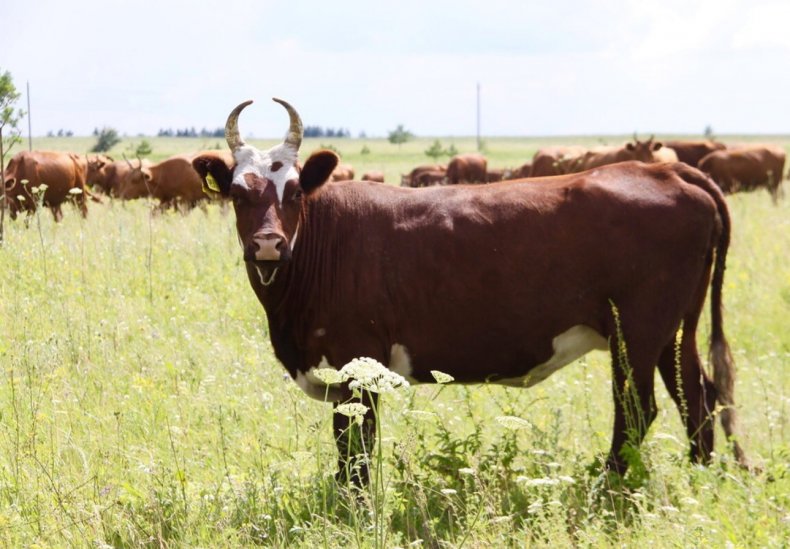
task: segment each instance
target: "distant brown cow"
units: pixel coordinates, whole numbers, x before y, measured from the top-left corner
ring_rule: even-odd
[[[594,148],[585,153],[578,164],[578,171],[583,171],[599,167],[605,165],[627,161],[636,160],[649,163],[659,161],[654,154],[663,147],[663,143],[655,141],[652,136],[646,141],[640,141],[634,137],[634,142],[629,142],[622,146],[607,146]]]
[[[409,174],[401,176],[401,186],[406,187],[418,187],[427,186],[440,183],[445,177],[447,168],[446,165],[438,164],[433,164],[429,165],[421,165],[414,168]],[[432,174],[430,177],[424,177],[421,175],[428,172]]]
[[[102,172],[102,177],[96,178],[93,182],[94,188],[99,188],[106,194],[112,197],[120,197],[120,190],[126,174],[133,169],[132,165],[126,160],[119,160],[110,163],[103,167]],[[126,199],[140,198],[149,195],[147,188],[143,186],[136,193],[132,193],[130,188]],[[137,162],[142,168],[150,168],[152,163],[148,159],[143,159]]]
[[[487,181],[486,177],[487,169],[487,159],[482,155],[478,153],[467,153],[454,156],[448,164],[447,171],[447,175],[448,183],[452,184],[467,183],[483,183]]]
[[[505,171],[503,179],[506,180],[512,180],[526,178],[531,177],[532,171],[532,164],[529,162],[523,164],[519,167],[514,169],[506,170]]]
[[[486,173],[486,182],[488,183],[501,181],[505,179],[506,170],[501,168],[496,169],[488,169]],[[508,175],[511,172],[507,171]]]
[[[426,170],[424,171],[420,171],[416,176],[414,182],[413,187],[427,187],[437,185],[442,185],[447,183],[447,172],[439,170]]]
[[[771,145],[751,145],[736,149],[719,150],[708,154],[699,161],[699,168],[708,174],[721,188],[726,193],[733,193],[741,191],[749,191],[759,188],[767,188],[774,202],[778,199],[784,174],[785,153],[782,148]]]
[[[105,183],[107,176],[107,169],[113,161],[112,158],[102,154],[86,157],[82,163],[85,167],[86,179],[86,183],[90,189],[97,188],[102,192],[108,194],[105,188]]]
[[[195,155],[186,154],[172,157],[150,166],[130,164],[130,169],[125,175],[119,189],[119,197],[123,199],[136,198],[148,194],[160,201],[160,209],[182,206],[187,207],[193,207],[209,197],[204,193],[202,181],[193,168],[191,162]],[[224,151],[206,151],[198,154],[220,158],[224,160],[230,156]]]
[[[331,181],[344,181],[353,180],[355,173],[353,167],[349,164],[343,163],[345,164],[338,164],[331,176]]]
[[[384,182],[384,176],[383,172],[379,171],[369,171],[364,173],[361,179],[364,181]]]
[[[19,211],[34,212],[39,201],[51,209],[55,221],[60,221],[62,217],[61,205],[72,195],[84,218],[87,214],[84,160],[81,156],[73,153],[45,151],[23,151],[16,154],[11,160],[4,173],[6,193],[11,217],[15,219]],[[33,191],[43,184],[47,186],[42,199]]]
[[[535,177],[559,175],[573,173],[580,171],[577,166],[581,161],[581,159],[588,150],[584,147],[578,146],[559,146],[555,147],[548,147],[539,149],[534,155],[531,165],[530,177]]]
[[[678,160],[692,166],[697,167],[699,162],[703,157],[712,152],[726,149],[726,145],[722,143],[707,140],[701,141],[693,141],[672,140],[664,142],[664,147],[673,149],[677,155]]]

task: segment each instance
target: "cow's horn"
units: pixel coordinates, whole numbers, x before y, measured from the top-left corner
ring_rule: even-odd
[[[226,140],[231,150],[235,152],[237,149],[245,144],[239,133],[238,126],[238,118],[242,110],[253,102],[252,100],[248,100],[235,107],[228,117],[225,128],[225,134]]]
[[[280,103],[288,112],[290,119],[290,126],[286,137],[284,143],[293,147],[298,152],[303,136],[303,127],[301,119],[296,110],[287,102],[278,98],[273,98],[274,101]]]

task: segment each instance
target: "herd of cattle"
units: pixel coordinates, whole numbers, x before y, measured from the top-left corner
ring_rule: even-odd
[[[401,177],[401,186],[414,187],[466,183],[488,183],[497,181],[560,175],[585,171],[609,164],[632,160],[647,162],[683,162],[708,174],[726,194],[766,187],[775,202],[778,198],[784,173],[785,153],[779,146],[763,144],[725,144],[713,141],[657,141],[652,138],[642,142],[634,136],[634,140],[623,145],[605,147],[557,146],[538,149],[531,161],[512,169],[492,169],[483,154],[469,153],[456,155],[446,164],[420,165]],[[20,211],[33,212],[39,202],[49,207],[57,221],[62,218],[61,204],[72,199],[85,216],[87,212],[87,199],[101,201],[97,193],[124,200],[150,196],[159,201],[161,210],[172,207],[189,208],[208,198],[200,178],[192,166],[193,159],[202,155],[214,155],[230,164],[232,160],[228,151],[205,151],[174,156],[155,164],[145,160],[116,160],[104,155],[89,156],[66,152],[24,151],[13,156],[4,173],[5,194],[11,217],[15,218]],[[331,181],[354,180],[355,172],[351,165],[341,162],[332,173]],[[361,180],[385,182],[382,171],[370,171],[362,175]],[[35,193],[40,184],[47,184],[43,196]]]
[[[712,141],[655,141],[652,137],[646,141],[640,141],[635,136],[633,141],[620,146],[606,146],[590,148],[579,146],[561,146],[542,148],[537,151],[531,161],[513,169],[489,169],[484,155],[474,153],[458,155],[446,165],[421,165],[402,177],[402,186],[419,187],[441,184],[484,183],[505,180],[551,176],[582,172],[605,165],[634,160],[650,163],[659,162],[683,162],[708,174],[726,194],[760,188],[767,188],[775,202],[779,194],[784,174],[785,152],[781,147],[764,144],[728,144]]]

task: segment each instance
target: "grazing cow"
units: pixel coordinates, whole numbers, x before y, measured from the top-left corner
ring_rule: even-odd
[[[122,185],[127,173],[134,169],[131,162],[124,160],[113,161],[103,167],[101,172],[101,176],[96,178],[93,182],[94,188],[98,187],[106,194],[112,197],[120,197]],[[127,188],[125,199],[131,199],[144,197],[149,195],[147,188],[144,185],[140,188]],[[151,162],[145,158],[137,161],[140,168],[150,168]]]
[[[384,177],[384,173],[376,170],[377,171],[369,171],[364,173],[362,177],[362,181],[370,181],[383,183],[385,182]]]
[[[510,180],[527,178],[532,176],[532,163],[528,162],[523,164],[519,167],[514,169],[506,170],[503,176],[503,180]]]
[[[119,190],[119,197],[123,199],[139,198],[148,194],[159,201],[159,209],[164,210],[170,207],[193,207],[209,197],[203,190],[203,182],[191,165],[194,155],[185,154],[172,157],[150,166],[145,166],[140,163],[136,167],[129,163],[129,170],[125,175]],[[230,157],[226,151],[204,151],[201,155],[218,159],[220,161],[230,161]]]
[[[447,165],[447,178],[449,184],[470,183],[485,183],[487,180],[487,160],[483,155],[476,153],[467,153],[454,156]]]
[[[660,142],[655,141],[652,136],[646,141],[639,141],[634,135],[634,142],[629,142],[622,146],[605,146],[592,148],[584,154],[576,166],[578,172],[587,170],[610,164],[632,160],[636,160],[649,163],[659,161],[655,155],[664,145]]]
[[[749,145],[734,149],[730,148],[709,153],[699,161],[699,168],[710,176],[721,188],[726,193],[733,193],[741,191],[749,191],[759,188],[766,188],[771,195],[772,200],[776,203],[780,193],[782,180],[784,176],[785,153],[782,148],[771,145]]]
[[[89,156],[84,159],[84,163],[86,176],[86,183],[90,189],[97,188],[108,195],[106,188],[107,170],[114,160],[106,155],[99,154],[94,156]]]
[[[530,173],[529,177],[537,177],[559,175],[577,172],[581,159],[587,151],[586,147],[576,146],[558,146],[538,149],[533,157]]]
[[[461,383],[495,383],[516,387],[532,386],[593,349],[609,349],[613,360],[614,430],[607,466],[621,473],[628,467],[627,451],[640,443],[657,412],[653,391],[655,366],[681,412],[691,444],[691,459],[707,462],[713,449],[714,411],[720,414],[727,437],[735,435],[734,368],[723,329],[722,308],[723,277],[730,234],[730,216],[720,189],[701,172],[684,164],[623,163],[580,174],[497,183],[415,189],[357,182],[325,184],[339,160],[331,150],[314,152],[299,170],[297,160],[303,125],[295,109],[276,98],[288,110],[291,125],[284,142],[264,152],[242,141],[237,118],[250,101],[238,105],[227,118],[226,138],[236,160],[232,165],[200,155],[192,163],[204,179],[210,173],[223,194],[232,198],[248,279],[267,316],[273,351],[299,386],[310,396],[339,403],[353,397],[347,384],[326,385],[316,367],[338,368],[358,357],[371,357],[415,383],[432,383],[431,370],[440,370]],[[345,459],[350,447],[373,448],[373,410],[367,410],[361,429],[351,431],[352,419],[335,413],[334,430],[340,454],[340,479],[348,474],[346,466],[359,465],[351,480],[367,481],[366,462]],[[710,285],[712,381],[707,377],[697,350],[696,331]],[[362,402],[375,408],[377,394],[363,391]],[[740,464],[748,463],[737,439],[732,440]],[[366,446],[348,438],[361,433]]]
[[[437,184],[441,184],[446,176],[447,166],[440,164],[435,164],[431,165],[421,165],[414,168],[409,174],[401,176],[401,186],[406,187],[416,187],[429,186]],[[432,175],[425,177],[422,176],[429,171]]]
[[[346,181],[353,180],[355,173],[353,167],[349,164],[338,164],[331,176],[331,181]]]
[[[35,211],[39,201],[51,209],[54,219],[59,222],[63,217],[61,205],[72,196],[79,208],[83,217],[87,216],[85,177],[85,159],[79,155],[71,153],[47,151],[23,151],[16,154],[9,163],[4,173],[5,189],[11,217],[15,219],[18,212],[24,210],[31,214]],[[41,199],[32,191],[43,184],[47,186]]]
[[[500,168],[495,169],[491,168],[486,171],[486,177],[485,182],[489,183],[501,181],[505,179],[506,169]]]
[[[677,155],[678,160],[692,166],[697,167],[700,160],[709,153],[719,150],[723,150],[727,148],[723,143],[716,142],[708,140],[700,141],[668,140],[670,141],[664,141],[664,147],[674,150]]]

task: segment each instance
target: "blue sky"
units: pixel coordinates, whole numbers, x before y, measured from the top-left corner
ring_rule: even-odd
[[[481,83],[482,130],[485,135],[554,135],[632,133],[701,133],[708,123],[718,133],[790,133],[790,1],[774,0],[551,1],[508,0],[464,1],[335,2],[227,0],[221,2],[57,0],[3,1],[0,70],[9,70],[20,91],[30,82],[34,136],[63,128],[85,136],[96,127],[111,126],[126,134],[155,134],[159,128],[220,127],[233,106],[247,98],[257,101],[246,113],[242,130],[260,137],[280,137],[284,114],[268,98],[278,96],[292,102],[308,125],[350,128],[353,135],[383,136],[400,123],[418,135],[472,135],[475,131],[476,83]]]

